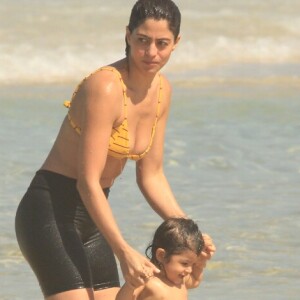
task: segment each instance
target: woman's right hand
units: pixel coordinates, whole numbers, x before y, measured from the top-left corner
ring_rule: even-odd
[[[129,246],[118,258],[119,258],[121,269],[123,274],[124,280],[134,288],[136,288],[144,284],[152,277],[156,274],[160,273],[160,270],[146,258]]]
[[[213,256],[216,251],[216,247],[211,237],[207,234],[202,234],[204,242],[204,248],[201,253],[201,255],[204,259],[209,260]]]

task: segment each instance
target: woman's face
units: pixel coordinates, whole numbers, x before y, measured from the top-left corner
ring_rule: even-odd
[[[127,41],[130,47],[129,57],[132,63],[139,69],[146,72],[151,72],[155,73],[159,71],[168,61],[170,57],[171,53],[175,48],[180,38],[179,37],[175,40],[173,33],[170,30],[168,26],[168,21],[162,20],[148,19],[138,27],[131,32],[127,29],[126,35]]]

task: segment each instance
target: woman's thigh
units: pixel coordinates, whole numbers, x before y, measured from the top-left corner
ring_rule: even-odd
[[[77,290],[72,290],[55,294],[55,295],[50,296],[45,298],[47,300],[95,300],[94,294],[92,289],[75,289]],[[105,299],[107,298],[103,298],[101,299]]]
[[[116,260],[110,247],[89,216],[81,200],[77,190],[75,181],[58,174],[43,171],[37,173],[18,208],[16,216],[16,233],[20,248],[24,256],[28,261],[37,277],[45,297],[62,293],[77,294],[75,290],[79,289],[78,293],[84,293],[90,289],[103,290],[107,293],[110,289],[119,287],[119,280]]]
[[[35,188],[28,191],[25,195],[18,209],[16,219],[16,231],[17,237],[21,251],[33,270],[39,282],[41,288],[45,296],[51,295],[65,291],[80,288],[92,288],[92,279],[88,260],[83,246],[77,233],[74,225],[70,222],[63,223],[57,220],[57,214],[62,212],[57,212],[54,208],[49,191]]]
[[[94,300],[115,300],[116,298],[116,296],[120,288],[114,287],[116,288],[111,288],[99,290],[94,292]]]
[[[46,300],[115,300],[117,294],[119,290],[119,288],[108,288],[110,289],[106,289],[95,291],[95,292],[91,289],[81,289],[73,290],[56,294],[46,298]]]
[[[95,230],[94,234],[90,236],[89,240],[84,244],[85,251],[90,267],[93,285],[93,289],[96,291],[101,290],[105,290],[113,288],[119,288],[120,286],[118,271],[116,260],[113,252],[111,248],[102,234],[97,230]]]

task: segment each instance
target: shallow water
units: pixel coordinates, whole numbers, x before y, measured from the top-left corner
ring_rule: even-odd
[[[168,127],[165,151],[165,169],[178,200],[192,218],[197,219],[202,230],[212,235],[218,248],[216,255],[208,265],[202,286],[190,293],[190,300],[209,299],[283,299],[299,299],[300,260],[298,253],[300,242],[298,235],[300,227],[300,139],[299,135],[300,91],[299,26],[299,5],[297,1],[286,1],[279,5],[276,1],[252,2],[228,1],[224,4],[214,0],[206,3],[199,1],[178,1],[183,13],[183,36],[180,47],[175,51],[166,72],[174,86],[173,101]],[[33,175],[47,155],[66,111],[62,105],[62,101],[69,98],[78,80],[100,65],[108,63],[123,53],[123,29],[126,24],[129,7],[119,7],[121,0],[99,6],[95,0],[85,5],[78,1],[60,1],[40,3],[28,0],[19,2],[2,0],[0,8],[1,23],[0,68],[0,159],[2,170],[0,177],[0,300],[38,299],[42,298],[33,274],[21,255],[15,240],[14,227],[15,210]],[[143,251],[160,221],[143,199],[135,184],[134,163],[130,162],[110,193],[110,201],[116,217],[126,239],[139,251]],[[80,30],[74,30],[74,15]],[[106,17],[114,10],[113,22]],[[108,51],[112,44],[114,51]]]
[[[255,100],[255,95],[233,99],[229,97],[220,99],[218,94],[206,93],[199,89],[187,89],[175,85],[173,106],[168,127],[165,158],[166,172],[179,202],[191,216],[197,220],[202,230],[212,235],[218,248],[218,252],[208,266],[202,287],[191,292],[190,299],[195,300],[202,296],[211,299],[240,298],[245,299],[297,299],[300,291],[298,283],[300,262],[298,254],[300,218],[299,198],[300,156],[299,119],[300,101],[292,98],[287,101],[280,99]],[[1,96],[5,110],[1,112],[1,144],[0,157],[3,170],[1,181],[1,227],[0,270],[5,279],[1,283],[2,299],[41,299],[34,277],[22,257],[16,244],[13,228],[13,220],[16,207],[34,172],[39,166],[50,148],[61,120],[65,112],[58,98],[69,93],[70,87],[32,87],[16,89],[14,95],[2,89]],[[160,220],[148,207],[135,185],[133,163],[129,163],[123,175],[118,179],[110,195],[110,200],[117,219],[127,240],[142,253],[151,237],[152,232]],[[17,280],[18,290],[14,287]],[[26,99],[20,99],[23,94]]]

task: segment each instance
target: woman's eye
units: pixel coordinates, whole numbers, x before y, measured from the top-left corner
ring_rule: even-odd
[[[161,40],[163,41],[158,41],[158,45],[160,48],[164,48],[168,46],[168,42]]]
[[[138,41],[142,44],[147,44],[148,43],[148,39],[144,38],[139,38]]]

